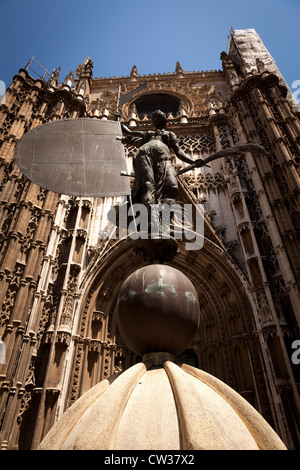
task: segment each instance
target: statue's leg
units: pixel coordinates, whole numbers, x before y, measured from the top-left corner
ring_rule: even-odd
[[[132,199],[134,203],[145,204],[148,208],[150,204],[155,203],[155,185],[154,174],[152,165],[152,161],[147,153],[144,149],[140,149],[136,155],[133,160],[133,167],[135,175],[135,179],[134,184],[132,190]]]
[[[153,168],[151,159],[147,157],[142,158],[141,167],[141,203],[146,205],[148,207],[155,203],[155,180]]]
[[[160,198],[161,202],[169,205],[174,204],[178,193],[178,184],[175,170],[171,162],[168,159],[165,163],[164,176],[164,182],[161,189],[161,196]]]

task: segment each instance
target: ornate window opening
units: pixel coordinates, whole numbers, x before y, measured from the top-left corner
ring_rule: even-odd
[[[174,118],[178,114],[180,103],[180,99],[177,97],[169,94],[163,93],[154,93],[152,94],[144,95],[137,99],[134,103],[136,107],[139,119],[142,119],[146,117],[150,118],[153,112],[159,109],[164,112],[167,116],[171,113]]]

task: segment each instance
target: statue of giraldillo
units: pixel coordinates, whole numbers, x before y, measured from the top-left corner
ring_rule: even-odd
[[[177,157],[184,162],[192,164],[197,163],[187,156],[179,147],[179,142],[174,133],[165,129],[166,125],[166,115],[159,110],[152,113],[152,120],[155,130],[143,131],[136,131],[130,130],[125,125],[121,124],[122,129],[126,142],[133,144],[139,147],[139,148],[133,160],[133,166],[135,175],[135,179],[132,191],[132,202],[144,204],[148,207],[154,204],[171,204],[175,202],[176,197],[178,190],[176,171],[171,161],[170,149],[172,149]]]
[[[210,162],[219,158],[236,154],[242,155],[249,150],[255,153],[267,153],[264,148],[257,144],[251,142],[219,151],[204,159],[191,160],[180,148],[179,141],[173,132],[166,130],[166,124],[167,120],[165,115],[162,111],[158,110],[152,113],[152,120],[155,130],[141,131],[130,130],[128,127],[121,123],[122,131],[124,135],[124,140],[129,143],[138,146],[139,148],[133,159],[133,164],[135,179],[132,190],[132,203],[138,203],[146,205],[148,207],[155,204],[165,204],[172,205],[175,201],[178,190],[177,175],[198,167],[206,166]],[[171,148],[180,160],[190,164],[189,166],[184,168],[177,173],[171,161]]]

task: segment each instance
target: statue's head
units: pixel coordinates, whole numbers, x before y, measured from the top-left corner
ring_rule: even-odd
[[[155,127],[161,129],[165,128],[167,120],[166,116],[161,110],[157,110],[152,113],[152,122]]]

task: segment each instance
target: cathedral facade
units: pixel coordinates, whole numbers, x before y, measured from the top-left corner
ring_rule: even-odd
[[[167,115],[167,129],[176,133],[181,149],[193,159],[204,158],[220,150],[251,141],[264,147],[269,155],[246,154],[244,158],[233,154],[178,176],[180,202],[204,209],[204,243],[200,250],[189,250],[184,243],[170,264],[183,272],[193,283],[197,291],[201,312],[200,325],[193,342],[177,360],[196,366],[225,382],[250,402],[272,426],[290,450],[300,447],[300,363],[298,354],[300,317],[300,197],[300,132],[299,109],[275,62],[254,30],[231,30],[229,36],[227,51],[221,53],[222,70],[186,72],[177,62],[174,72],[140,76],[135,65],[127,77],[95,78],[90,57],[60,82],[59,71],[34,77],[31,63],[16,74],[6,92],[5,101],[0,107],[0,346],[0,443],[3,450],[36,449],[43,438],[67,408],[95,384],[135,364],[140,358],[125,346],[116,324],[116,308],[118,293],[125,279],[146,262],[133,252],[133,239],[112,235],[108,214],[109,208],[122,202],[120,197],[76,197],[49,191],[31,182],[22,174],[14,159],[16,145],[25,133],[42,124],[68,118],[84,118],[98,120],[113,120],[119,98],[139,88],[119,109],[121,122],[136,130],[152,130],[151,115],[158,108]],[[130,175],[135,147],[125,143],[125,153]],[[173,155],[173,163],[179,170],[185,165]]]

